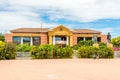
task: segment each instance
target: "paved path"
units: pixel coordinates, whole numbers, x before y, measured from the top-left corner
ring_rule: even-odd
[[[89,59],[44,59],[42,60],[1,60],[0,63],[0,80],[120,80],[120,59],[101,59],[97,60]]]

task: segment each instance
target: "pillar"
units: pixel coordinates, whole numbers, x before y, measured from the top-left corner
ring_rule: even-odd
[[[31,36],[30,39],[30,45],[33,45],[33,40]]]
[[[52,36],[49,36],[49,43],[51,46],[52,42]]]
[[[74,45],[72,44],[73,42],[73,36],[70,36],[70,46]]]
[[[55,45],[55,36],[53,36],[53,45]]]
[[[83,40],[86,41],[86,38],[84,36]]]
[[[66,45],[69,45],[69,39],[67,35],[66,40]]]
[[[23,37],[21,37],[21,44],[23,44]]]

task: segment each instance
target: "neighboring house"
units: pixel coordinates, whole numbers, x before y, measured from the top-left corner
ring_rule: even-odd
[[[56,45],[61,45],[65,46],[68,45],[72,46],[77,44],[80,40],[93,40],[94,33],[95,34],[97,34],[98,39],[96,39],[100,42],[102,42],[106,43],[107,41],[107,35],[100,34],[102,33],[100,32],[95,30],[85,29],[70,29],[62,25],[60,25],[52,29],[46,28],[20,28],[9,31],[12,33],[6,33],[5,36],[5,41],[8,42],[13,42],[17,44],[22,44],[27,43],[31,45],[47,44]]]

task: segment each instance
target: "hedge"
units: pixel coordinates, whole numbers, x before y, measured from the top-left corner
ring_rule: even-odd
[[[99,57],[100,58],[113,58],[114,54],[114,52],[112,48],[108,48],[107,46],[99,46],[99,48],[96,48],[92,46],[83,46],[79,48],[78,51],[78,58],[93,58],[96,53]]]
[[[72,58],[73,53],[72,48],[68,46],[66,47],[60,48],[56,46],[50,45],[46,44],[48,45],[33,46],[31,50],[31,55],[33,59],[52,59],[57,58],[55,59],[60,58]]]

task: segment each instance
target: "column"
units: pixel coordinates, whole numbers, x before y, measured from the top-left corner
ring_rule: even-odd
[[[52,36],[49,36],[49,43],[51,46],[52,42]]]
[[[69,40],[67,35],[66,40],[66,45],[69,45]]]
[[[30,39],[30,45],[33,45],[33,40],[31,36]]]
[[[73,36],[70,36],[70,46],[74,45],[72,44],[73,42]]]
[[[84,36],[83,40],[86,41],[86,38]]]
[[[23,37],[21,37],[21,44],[23,44]]]
[[[92,41],[94,41],[94,38],[92,36]]]
[[[53,36],[53,45],[55,45],[55,36]]]

